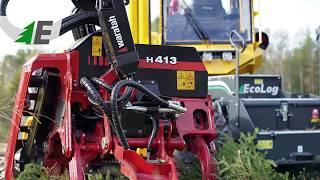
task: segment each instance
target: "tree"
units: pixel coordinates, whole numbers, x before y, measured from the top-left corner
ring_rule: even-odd
[[[293,41],[289,39],[288,35],[286,31],[279,31],[272,34],[271,38],[273,41],[270,45],[266,52],[265,59],[262,66],[258,72],[265,74],[278,74],[282,76],[283,82],[282,84],[284,89],[296,93],[303,93],[307,94],[311,93],[316,94],[320,94],[320,70],[319,72],[320,64],[320,48],[316,48],[316,46],[312,37],[310,31],[306,30],[298,35],[299,40],[293,44]]]
[[[12,106],[14,101],[14,97],[16,92],[18,88],[20,78],[21,70],[23,65],[29,58],[38,52],[34,50],[18,50],[16,55],[6,55],[0,65],[0,121],[0,141],[5,141],[9,127],[12,110]]]
[[[160,19],[161,18],[157,17],[152,21],[151,26],[152,33],[153,32],[158,32],[159,34],[159,23]]]

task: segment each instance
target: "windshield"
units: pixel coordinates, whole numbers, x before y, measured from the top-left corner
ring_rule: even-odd
[[[169,7],[164,9],[164,37],[165,43],[201,42],[203,40],[209,40],[213,42],[229,42],[229,38],[231,30],[238,30],[246,41],[251,41],[251,23],[250,0],[164,0],[164,7]]]

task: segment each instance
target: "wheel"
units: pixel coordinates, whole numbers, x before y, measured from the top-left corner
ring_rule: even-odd
[[[177,169],[179,178],[179,180],[197,180],[202,178],[201,175],[201,169],[199,161],[197,157],[192,153],[188,151],[175,151],[174,154],[174,158],[176,162]]]

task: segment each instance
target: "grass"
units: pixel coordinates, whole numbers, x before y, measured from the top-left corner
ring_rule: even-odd
[[[12,112],[13,98],[0,98],[0,143],[3,143],[7,141],[7,138],[10,126],[11,116]]]

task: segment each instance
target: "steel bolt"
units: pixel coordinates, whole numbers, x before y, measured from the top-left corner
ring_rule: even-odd
[[[103,137],[101,141],[101,145],[104,150],[107,146],[108,145],[105,137]]]

